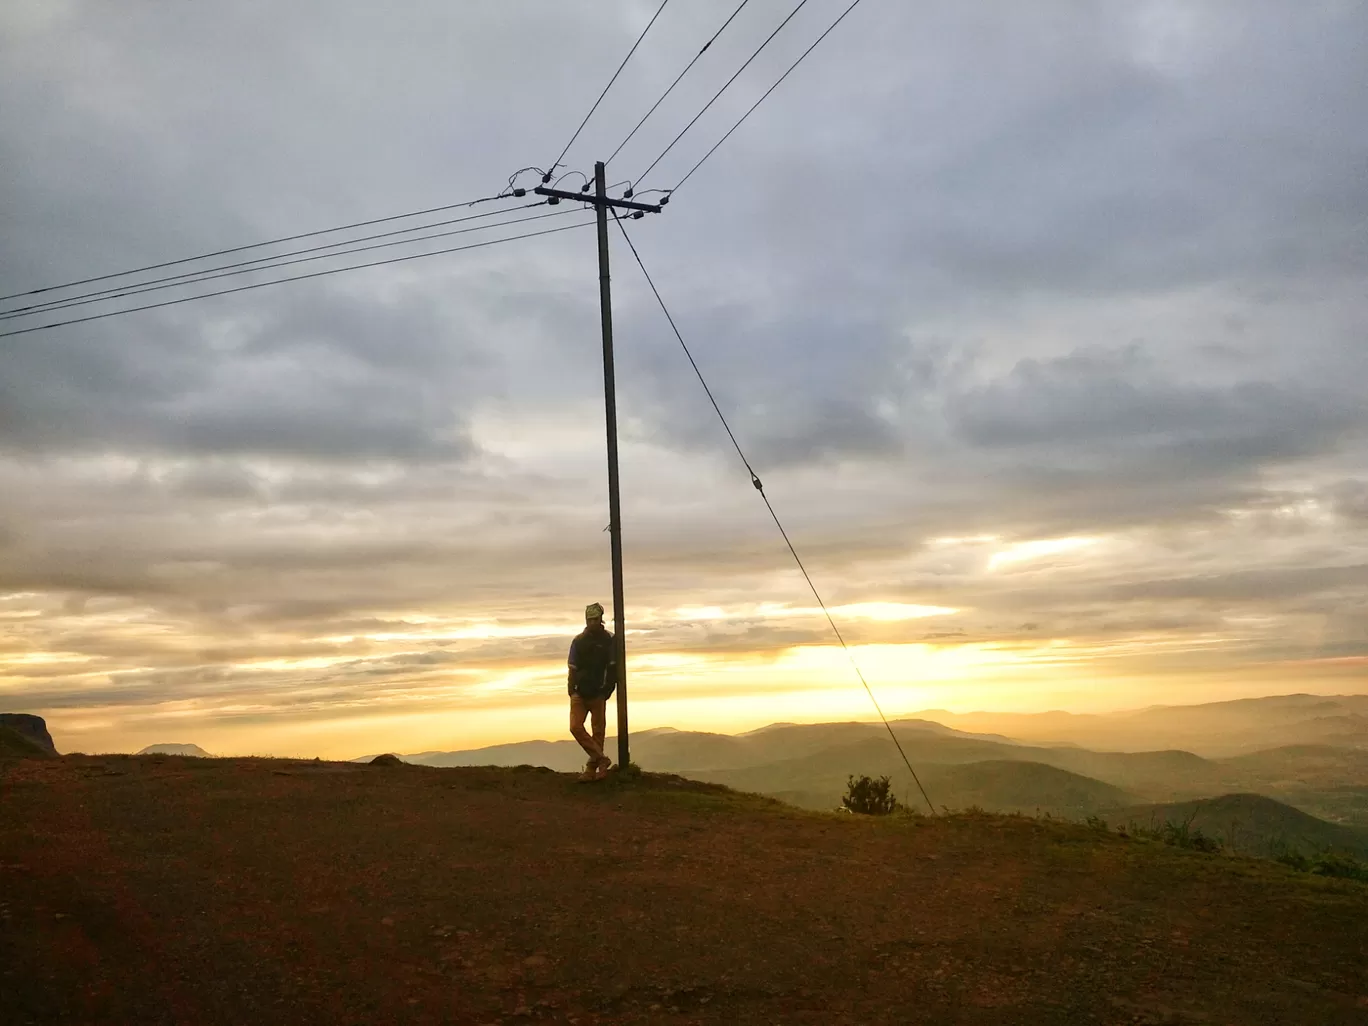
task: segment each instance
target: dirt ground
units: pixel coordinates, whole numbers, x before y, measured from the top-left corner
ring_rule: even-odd
[[[896,821],[811,813],[702,785],[651,776],[586,785],[550,771],[397,767],[262,760],[74,756],[0,764],[0,1023],[660,1023],[981,1024],[1190,1023],[1319,1026],[1368,1022],[1368,886],[1295,874],[1276,864],[1175,850],[1070,825],[987,815]]]

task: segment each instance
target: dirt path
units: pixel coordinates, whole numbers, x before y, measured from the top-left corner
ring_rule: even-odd
[[[0,1020],[11,1023],[720,1023],[1057,1023],[1368,1024],[1368,886],[1296,875],[1274,864],[1176,851],[1063,825],[989,816],[895,823],[804,813],[771,802],[657,778],[583,786],[549,772],[162,758],[70,758],[0,765]]]

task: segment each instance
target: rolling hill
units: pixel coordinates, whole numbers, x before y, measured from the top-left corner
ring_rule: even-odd
[[[991,732],[960,730],[923,718],[894,721],[893,728],[936,805],[960,808],[976,805],[992,811],[1046,812],[1075,818],[1146,803],[1182,802],[1236,792],[1257,792],[1333,824],[1368,828],[1368,750],[1327,745],[1293,745],[1209,760],[1187,750],[1095,751],[1072,744],[1030,744]],[[845,722],[820,724],[777,723],[739,736],[659,728],[633,734],[632,761],[650,771],[675,773],[767,795],[808,808],[830,808],[837,804],[850,774],[889,775],[901,800],[912,806],[924,804],[881,723]],[[573,740],[534,741],[455,752],[430,751],[402,756],[405,761],[433,766],[538,765],[564,772],[579,769],[585,757]],[[1218,703],[1217,715],[1207,706],[1194,707],[1197,721],[1214,724],[1213,715],[1229,717],[1232,704],[1245,721],[1287,713],[1321,713],[1326,702],[1338,708],[1339,699],[1305,701],[1311,696],[1290,696],[1284,701],[1259,699],[1252,703]],[[979,782],[951,769],[978,764]],[[1175,708],[1150,711],[1162,721],[1177,714]],[[616,739],[608,738],[609,753],[616,756]]]
[[[1228,790],[1256,792],[1276,799],[1325,820],[1354,828],[1368,830],[1368,749],[1320,745],[1297,745],[1282,747],[1221,760],[1219,766]]]
[[[742,735],[726,735],[664,729],[633,734],[632,759],[647,770],[695,775],[706,772],[753,770],[781,763],[790,771],[806,760],[841,774],[875,771],[862,766],[884,766],[889,755],[902,765],[881,724],[855,723],[775,725]],[[1213,786],[1221,779],[1217,766],[1188,752],[1093,752],[1070,746],[1052,748],[1028,745],[998,736],[960,732],[927,721],[903,720],[892,725],[914,765],[938,763],[955,764],[996,760],[1038,762],[1096,779],[1158,799],[1200,796],[1203,787]],[[573,740],[527,742],[454,752],[425,752],[401,756],[407,762],[437,766],[540,764],[562,772],[580,767],[585,757]],[[805,789],[805,773],[792,778],[790,788]],[[607,741],[610,754],[615,754],[615,738]]]
[[[648,769],[665,772],[706,769],[735,769],[812,754],[836,746],[867,740],[888,739],[884,727],[879,723],[843,722],[812,724],[775,724],[750,732],[734,735],[660,728],[632,733],[632,760]],[[578,769],[585,757],[574,740],[553,741],[538,740],[457,751],[429,751],[400,756],[407,762],[432,766],[513,765],[540,765],[560,771]],[[901,738],[923,740],[946,738],[980,742],[992,746],[1020,747],[1017,742],[1005,737],[963,732],[926,720],[900,720],[892,725]],[[610,755],[616,755],[616,738],[611,736],[606,741]],[[997,752],[997,747],[980,749],[982,753]],[[367,761],[372,756],[363,756],[355,761]]]
[[[1187,802],[1144,805],[1119,810],[1114,822],[1147,827],[1167,823],[1188,825],[1218,839],[1229,849],[1246,854],[1276,855],[1288,850],[1310,855],[1326,849],[1362,857],[1368,856],[1368,832],[1324,821],[1276,800],[1259,794],[1239,793]]]
[[[1220,764],[1229,779],[1243,780],[1261,787],[1336,787],[1355,782],[1368,786],[1368,749],[1319,744],[1284,746],[1220,760]]]
[[[1018,761],[985,761],[947,768],[937,768],[928,774],[927,787],[934,787],[941,803],[951,808],[963,809],[977,807],[993,811],[1031,814],[1041,812],[1076,819],[1106,811],[1133,800],[1133,795],[1109,784],[1049,765]]]
[[[936,808],[962,809],[976,806],[989,811],[1039,813],[1078,818],[1135,803],[1136,795],[1116,786],[1052,765],[1021,758],[968,758],[971,752],[939,752],[943,759],[930,760],[924,747],[904,745],[929,798]],[[804,757],[733,770],[695,770],[686,774],[694,778],[771,796],[808,808],[829,809],[838,805],[849,775],[888,776],[899,799],[911,808],[927,812],[922,794],[892,745],[878,738],[823,750]]]
[[[966,734],[923,721],[900,721],[893,726],[936,805],[1079,817],[1139,801],[1196,796],[1190,786],[1212,774],[1208,761],[1184,752],[1096,753],[1070,747],[1050,749],[1030,746],[988,736]],[[633,759],[645,769],[680,774],[778,798],[807,808],[830,808],[838,804],[849,774],[890,775],[900,797],[909,805],[923,804],[918,791],[881,724],[838,723],[809,725],[775,725],[747,734],[733,736],[671,730],[646,731],[633,737]],[[584,758],[574,741],[538,741],[459,752],[430,752],[404,756],[405,761],[433,766],[541,765],[561,772],[579,768]]]

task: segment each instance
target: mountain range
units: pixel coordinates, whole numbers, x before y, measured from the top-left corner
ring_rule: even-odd
[[[1247,848],[1265,848],[1288,842],[1368,851],[1368,731],[1359,736],[1356,718],[1368,710],[1368,696],[1291,696],[1184,707],[1163,707],[1107,716],[978,714],[945,717],[950,723],[937,722],[929,713],[889,724],[918,777],[914,779],[881,723],[775,724],[743,734],[729,735],[660,728],[632,734],[632,758],[639,766],[775,797],[799,806],[825,810],[838,805],[849,775],[889,776],[902,803],[914,808],[970,809],[1068,817],[1109,816],[1116,821],[1171,816],[1229,825],[1237,805]],[[430,751],[400,756],[406,762],[433,766],[540,765],[564,772],[579,769],[585,758],[575,741],[532,741],[461,751]],[[1196,740],[1202,754],[1176,745],[1133,751],[1118,747],[1126,740]],[[609,738],[606,750],[616,755],[616,740]],[[1257,738],[1270,747],[1250,749]],[[1026,737],[1004,733],[1019,728]]]
[[[1078,744],[1098,750],[1126,750],[1181,748],[1212,759],[1284,746],[1312,744],[1368,749],[1368,695],[1325,696],[1294,694],[1183,706],[1156,706],[1137,710],[1100,714],[1079,714],[1055,711],[1031,714],[987,712],[957,714],[942,710],[928,710],[915,715],[962,730],[996,732],[1033,743]]]

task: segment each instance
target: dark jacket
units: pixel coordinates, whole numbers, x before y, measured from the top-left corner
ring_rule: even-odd
[[[569,656],[568,693],[573,696],[577,694],[587,700],[609,697],[615,689],[617,681],[616,648],[613,634],[605,629],[586,628],[584,632],[575,637],[570,647]]]

